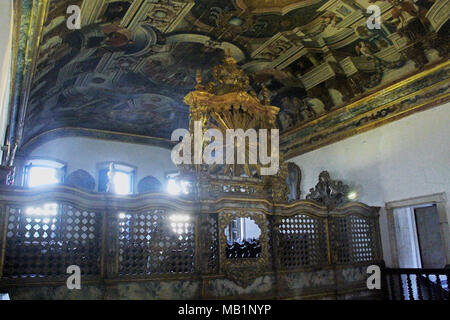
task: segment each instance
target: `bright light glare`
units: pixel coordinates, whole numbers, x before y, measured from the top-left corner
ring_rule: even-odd
[[[114,190],[116,194],[122,195],[126,195],[131,194],[131,175],[123,172],[117,171],[114,174],[113,183],[114,181]]]
[[[172,221],[175,222],[185,222],[190,220],[190,216],[188,215],[181,214],[175,214],[177,215],[172,215],[168,218]]]
[[[175,233],[180,234],[187,233],[189,230],[189,224],[190,216],[188,215],[181,214],[177,214],[169,217],[169,218],[172,222],[171,223],[172,231]]]
[[[181,193],[185,194],[189,194],[189,188],[190,184],[189,181],[178,181],[174,179],[169,179],[168,183],[167,188],[168,193],[174,195],[178,195]]]
[[[126,218],[126,214],[124,213],[119,213],[119,219],[125,219]]]
[[[33,166],[29,169],[28,176],[28,187],[34,187],[48,185],[56,184],[60,182],[57,177],[57,170],[54,168],[53,168]]]
[[[174,179],[170,179],[168,182],[167,190],[169,194],[176,195],[180,194],[181,190],[181,187],[178,185]]]
[[[25,210],[27,215],[38,216],[53,216],[57,215],[57,211],[58,205],[55,203],[47,203],[40,207],[29,207]]]
[[[357,192],[355,191],[351,191],[347,196],[349,200],[355,200],[358,196]]]
[[[181,181],[181,187],[183,194],[189,194],[189,187],[190,183],[187,181]]]
[[[10,300],[10,297],[8,293],[0,293],[0,300]]]

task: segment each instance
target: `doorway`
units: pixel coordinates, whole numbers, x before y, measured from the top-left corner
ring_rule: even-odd
[[[425,204],[421,205],[397,208],[393,209],[395,236],[398,258],[398,266],[401,268],[414,268],[437,269],[444,268],[446,264],[446,259],[444,247],[440,230],[439,219],[436,204]]]

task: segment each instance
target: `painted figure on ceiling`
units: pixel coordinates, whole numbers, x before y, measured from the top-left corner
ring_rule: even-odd
[[[387,37],[387,33],[385,32],[383,28],[370,30],[365,25],[361,25],[355,28],[355,34],[361,39],[369,42],[376,47],[377,50],[381,50],[388,47],[390,45],[392,45],[392,41]]]
[[[369,45],[362,41],[359,43],[360,44],[355,46],[355,49],[358,54],[359,55],[367,57],[372,59],[374,56],[372,50],[369,46]]]
[[[391,10],[392,20],[395,24],[397,28],[397,31],[400,36],[404,36],[406,32],[407,33],[411,33],[407,29],[409,22],[412,18],[417,18],[421,22],[425,29],[427,29],[430,23],[426,16],[428,11],[429,3],[434,3],[434,0],[430,1],[418,1],[414,2],[410,0],[383,0],[390,3],[393,7]],[[369,3],[375,3],[381,0],[370,0]],[[411,39],[411,35],[407,35]]]
[[[337,24],[341,22],[342,20],[342,18],[337,16],[335,13],[331,12],[328,12],[326,13],[320,17],[321,27],[321,31],[323,31],[329,26],[335,28],[337,28]]]
[[[114,2],[111,2],[106,9],[105,13],[103,15],[100,19],[100,22],[103,23],[117,19],[120,21],[125,15],[128,10],[130,6],[132,1],[118,1]]]
[[[117,19],[112,23],[101,26],[102,31],[106,34],[107,38],[102,42],[103,45],[110,46],[117,48],[120,48],[127,45],[134,43],[132,33],[126,28],[119,26],[120,20]]]

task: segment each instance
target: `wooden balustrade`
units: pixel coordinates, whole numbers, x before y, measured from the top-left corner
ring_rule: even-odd
[[[385,293],[387,299],[392,300],[449,300],[450,298],[448,281],[450,274],[450,269],[409,269],[405,268],[401,269],[395,269],[387,268],[383,270],[384,277]]]

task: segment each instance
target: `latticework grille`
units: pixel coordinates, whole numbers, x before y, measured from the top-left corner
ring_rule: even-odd
[[[376,259],[375,254],[375,246],[373,232],[373,222],[369,219],[353,215],[340,217],[335,217],[330,220],[330,226],[331,244],[332,256],[335,262],[339,264],[346,264],[372,261]]]
[[[347,264],[351,262],[351,258],[349,244],[349,228],[348,221],[347,217],[337,217],[330,220],[330,230],[331,250],[331,254],[335,263],[342,264]]]
[[[294,216],[280,219],[278,230],[278,234],[279,244],[278,244],[280,264],[281,268],[289,269],[307,266],[320,265],[326,263],[327,260],[325,238],[325,231],[323,227],[323,222],[317,218],[302,214],[299,214]]]
[[[351,234],[351,242],[352,262],[363,262],[375,260],[375,247],[373,233],[373,226],[372,222],[368,219],[355,216],[350,216]]]
[[[155,209],[140,213],[127,214],[123,213],[119,214],[119,275],[124,276],[135,276],[153,274],[178,273],[189,273],[194,272],[194,221],[190,218],[186,216],[176,215],[168,215],[165,210]]]
[[[205,216],[206,222],[206,234],[203,234],[204,237],[201,239],[206,243],[204,243],[206,251],[208,254],[208,258],[207,269],[209,272],[213,272],[217,270],[218,266],[218,257],[219,253],[218,248],[218,226],[217,215],[209,214]]]
[[[15,207],[9,209],[7,228],[4,273],[4,277],[16,277],[25,278],[66,276],[67,266],[76,265],[80,267],[83,276],[95,276],[100,274],[100,258],[101,254],[100,237],[101,215],[94,212],[81,210],[69,205],[52,203],[36,207],[19,208]]]
[[[228,213],[173,214],[171,207],[153,208],[148,210],[121,212],[107,205],[104,212],[98,212],[94,209],[81,209],[84,205],[73,205],[74,201],[58,199],[58,203],[19,205],[17,201],[2,203],[5,226],[4,242],[3,276],[10,281],[14,278],[40,278],[44,281],[56,279],[58,281],[67,279],[67,266],[78,265],[84,277],[89,276],[93,281],[101,275],[113,279],[119,276],[127,279],[148,277],[153,278],[167,277],[186,278],[195,272],[199,274],[220,275],[227,263],[231,267],[234,262],[222,255],[224,249],[219,244],[226,246],[225,228],[237,217],[248,217],[256,222],[260,230],[261,258],[268,270],[272,270],[276,267],[291,272],[311,267],[323,267],[329,263],[338,264],[371,263],[380,258],[377,215],[359,214],[351,211],[337,214],[317,214],[299,209],[294,216],[272,215],[243,211],[236,211]],[[243,265],[251,262],[249,258],[243,258]]]

